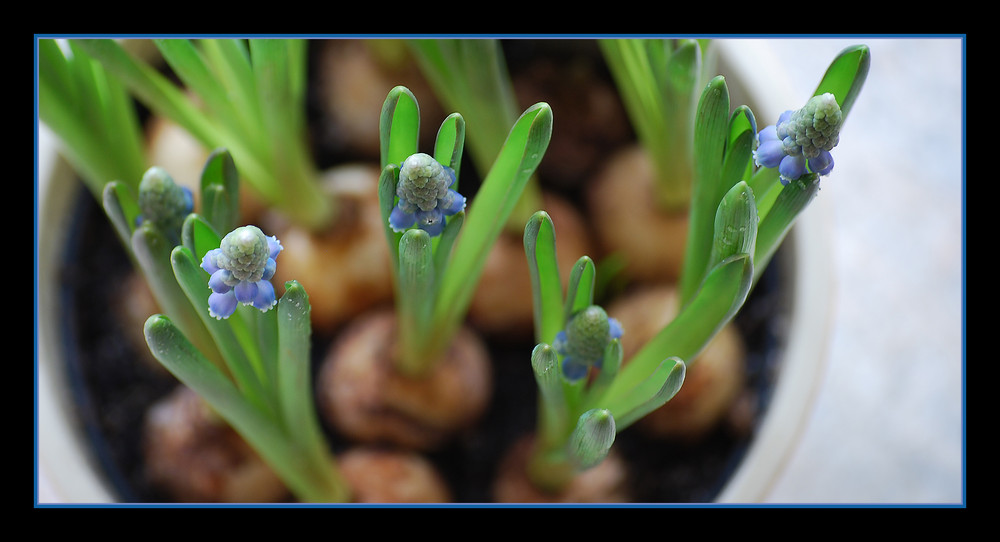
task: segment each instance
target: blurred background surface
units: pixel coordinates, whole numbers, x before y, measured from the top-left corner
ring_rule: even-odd
[[[840,39],[772,39],[770,50],[787,71],[791,93],[802,101],[788,106],[796,110],[811,95],[830,60],[845,47],[863,42],[871,48],[871,66],[868,79],[842,132],[840,145],[833,151],[836,166],[817,197],[829,198],[834,283],[834,310],[827,363],[816,401],[801,441],[767,500],[773,503],[835,503],[922,504],[965,503],[964,360],[964,41],[960,38],[875,39],[859,36]],[[761,127],[776,119],[756,119]]]

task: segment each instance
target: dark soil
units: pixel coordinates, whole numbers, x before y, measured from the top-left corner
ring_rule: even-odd
[[[119,500],[127,502],[161,502],[170,500],[149,484],[144,475],[140,444],[143,418],[148,407],[177,386],[175,379],[147,362],[148,355],[122,339],[122,322],[110,316],[112,307],[132,266],[102,211],[89,194],[82,194],[76,210],[74,233],[67,249],[62,290],[68,371],[74,383],[73,392],[79,405],[78,411],[100,465],[111,480]],[[451,486],[456,502],[490,502],[489,491],[497,464],[513,442],[535,427],[537,389],[528,362],[533,344],[490,342],[496,378],[493,402],[482,422],[441,451],[428,455]],[[742,456],[753,433],[723,424],[702,442],[693,445],[649,439],[637,430],[625,430],[614,444],[630,463],[635,502],[712,502]],[[755,404],[750,411],[763,411],[770,393],[781,341],[780,325],[772,315],[784,305],[779,293],[781,252],[736,319],[748,349],[748,395]],[[539,54],[533,43],[508,43],[508,62],[513,76],[522,73],[520,59]],[[334,337],[314,336],[313,357],[316,366]],[[575,200],[575,183],[572,179],[555,188]],[[335,452],[347,443],[333,432],[328,434]],[[550,102],[558,119],[572,116]],[[320,155],[335,161],[337,151],[316,151]],[[551,43],[557,56],[568,44]],[[463,175],[473,175],[471,167],[463,169]]]

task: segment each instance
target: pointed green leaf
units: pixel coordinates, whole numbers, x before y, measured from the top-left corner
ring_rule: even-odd
[[[853,105],[863,86],[868,74],[870,66],[870,48],[865,45],[856,45],[844,49],[831,63],[818,86],[814,95],[819,95],[829,92],[835,96],[845,119]]]
[[[583,255],[576,263],[571,271],[566,290],[566,297],[563,315],[564,316],[563,325],[567,322],[579,311],[593,305],[596,276],[596,268],[591,258]]]
[[[173,319],[187,337],[203,351],[212,361],[221,363],[221,358],[215,350],[213,342],[195,308],[189,303],[188,299],[176,280],[171,265],[171,255],[174,245],[153,225],[146,223],[136,228],[132,235],[129,246],[160,309]],[[207,282],[202,285],[207,289]]]
[[[418,152],[419,134],[419,108],[416,99],[410,90],[402,86],[398,86],[390,90],[381,110],[379,130],[380,140],[381,165],[383,169],[390,164],[400,165],[409,155]]]
[[[696,360],[699,353],[725,324],[729,322],[745,301],[752,283],[754,266],[752,258],[745,254],[724,259],[709,272],[696,294],[671,322],[641,348],[622,368],[606,395],[617,397],[630,393],[632,389],[654,372],[663,360],[669,358]]]
[[[705,276],[714,232],[714,218],[719,202],[732,185],[722,178],[725,150],[729,137],[730,104],[728,88],[723,76],[717,76],[705,87],[698,105],[694,135],[695,175],[684,264],[680,282],[680,293],[682,304],[692,297]]]
[[[753,193],[745,182],[740,181],[725,195],[717,211],[715,222],[715,235],[713,241],[712,254],[708,264],[713,267],[724,260],[736,255],[753,255],[758,231],[758,221],[757,208]]]
[[[526,185],[545,153],[552,133],[552,110],[546,103],[538,103],[528,108],[513,126],[506,142],[468,209],[462,235],[456,241],[452,260],[443,278],[438,294],[433,321],[436,332],[432,351],[444,347],[460,324],[467,310],[487,257]]]
[[[218,231],[200,215],[193,213],[188,215],[183,224],[181,237],[183,246],[187,247],[197,262],[201,262],[205,256],[209,251],[220,247],[222,237]]]
[[[200,266],[189,249],[183,246],[178,246],[171,252],[170,259],[176,279],[190,303],[197,311],[222,355],[227,370],[232,376],[241,392],[257,409],[270,415],[276,415],[273,405],[269,403],[268,394],[264,388],[263,379],[265,375],[252,333],[238,310],[226,320],[215,319],[209,314],[208,299],[211,292],[207,282],[208,274]]]
[[[389,218],[395,205],[396,191],[398,180],[398,164],[389,164],[384,166],[379,178],[378,191],[378,197],[382,223],[392,261],[394,282],[399,268],[398,249],[402,233],[394,231],[390,225]]]
[[[207,159],[202,171],[200,187],[201,191],[202,214],[211,225],[219,232],[230,232],[239,225],[239,175],[231,155],[226,149],[220,148],[213,151]]]
[[[403,234],[399,246],[399,270],[397,299],[401,346],[400,355],[403,371],[412,374],[418,374],[425,369],[430,362],[424,357],[421,345],[425,342],[431,322],[430,317],[435,299],[435,284],[434,257],[431,238],[426,231],[419,229],[410,229]]]
[[[531,359],[531,366],[540,395],[539,408],[539,437],[543,442],[543,446],[550,447],[566,434],[564,428],[568,419],[568,408],[560,362],[554,349],[546,343],[541,343],[536,345],[532,352]]]
[[[126,184],[119,181],[113,181],[106,184],[103,193],[103,207],[108,218],[118,235],[125,245],[131,249],[131,241],[137,218],[140,212],[137,201]]]
[[[311,306],[305,289],[296,281],[285,282],[285,291],[278,303],[276,314],[276,327],[278,346],[278,361],[276,381],[284,424],[293,441],[301,444],[306,452],[312,454],[313,461],[331,464],[314,405],[311,369],[311,325],[310,316]]]
[[[204,358],[201,354],[165,316],[153,315],[146,322],[144,329],[146,340],[154,357],[183,383],[197,393],[251,445],[303,502],[345,502],[349,499],[346,484],[340,481],[321,478],[316,475],[311,463],[304,462],[299,443],[290,440],[273,418],[256,409],[218,368]]]
[[[762,273],[799,215],[818,193],[820,181],[817,175],[806,175],[798,180],[790,182],[787,186],[782,187],[768,213],[762,218],[758,228],[756,247],[754,256],[757,278]]]
[[[675,358],[670,358],[663,361],[649,377],[642,380],[629,391],[610,396],[606,396],[602,400],[617,421],[619,432],[654,410],[660,407],[675,396],[682,386],[686,373],[686,367],[682,360]]]
[[[438,131],[435,145],[434,158],[440,163],[449,167],[455,172],[456,182],[451,188],[458,191],[460,175],[460,169],[464,146],[465,136],[465,121],[460,113],[452,113],[442,123]]]
[[[555,233],[553,224],[548,214],[543,211],[537,211],[525,225],[523,240],[531,281],[536,342],[552,342],[559,331],[564,328],[562,286],[556,254]]]
[[[610,410],[604,409],[594,409],[584,412],[579,418],[577,424],[570,436],[567,443],[567,451],[571,461],[581,470],[588,469],[600,463],[607,456],[614,441],[617,431],[615,418]]]

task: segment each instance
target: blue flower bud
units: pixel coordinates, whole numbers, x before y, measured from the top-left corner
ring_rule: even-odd
[[[394,231],[401,232],[414,226],[421,228],[433,237],[442,234],[447,216],[453,215],[465,209],[466,200],[461,194],[450,188],[456,181],[454,170],[439,163],[432,157],[423,153],[417,153],[410,156],[401,164],[396,192],[399,199],[389,218],[389,223]]]
[[[576,313],[567,324],[566,329],[558,333],[552,345],[563,358],[562,366],[564,374],[568,380],[575,381],[585,377],[590,367],[600,367],[608,343],[613,339],[621,338],[624,333],[620,324],[615,318],[609,318],[603,308],[593,305]]]
[[[277,303],[276,296],[273,286],[269,281],[276,271],[276,257],[283,248],[278,240],[273,236],[267,238],[257,226],[243,226],[232,231],[223,238],[219,248],[208,251],[202,261],[202,268],[211,275],[207,284],[213,293],[209,297],[209,310],[211,315],[218,319],[225,319],[232,315],[239,303],[252,306],[266,312]]]
[[[138,188],[138,203],[141,213],[137,219],[137,223],[151,222],[167,235],[174,239],[178,238],[184,220],[193,209],[193,198],[190,190],[176,184],[172,178],[164,169],[154,166],[145,172]]]
[[[807,174],[827,175],[833,170],[833,159],[830,152],[839,142],[839,135],[843,122],[843,114],[834,96],[828,93],[812,97],[801,109],[794,111],[787,111],[780,116],[776,125],[766,127],[758,133],[758,145],[753,154],[755,162],[758,166],[773,168],[777,166],[782,184],[796,180]]]

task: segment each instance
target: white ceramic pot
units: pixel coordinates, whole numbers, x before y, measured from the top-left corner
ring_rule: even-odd
[[[115,499],[79,426],[71,395],[67,388],[60,320],[58,275],[67,240],[72,207],[82,189],[67,163],[57,155],[57,141],[45,126],[40,126],[38,139],[37,224],[36,393],[37,503],[112,503]],[[784,261],[791,291],[788,318],[788,339],[782,355],[776,387],[746,455],[716,500],[725,503],[751,503],[764,501],[800,437],[809,414],[825,362],[833,283],[828,234],[829,212],[823,197],[817,197],[801,217],[785,242],[792,256]],[[745,91],[760,125],[772,122],[782,110],[791,108],[805,97],[786,96],[782,69],[769,53],[772,42],[757,40],[722,40],[715,42],[735,100],[738,91]]]

